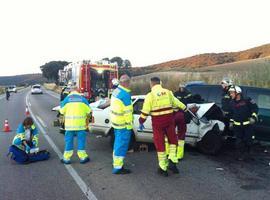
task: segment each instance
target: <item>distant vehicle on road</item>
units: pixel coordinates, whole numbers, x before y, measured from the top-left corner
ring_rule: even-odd
[[[203,153],[208,154],[214,154],[218,153],[222,145],[222,133],[225,127],[224,123],[211,117],[211,112],[217,114],[219,109],[222,116],[222,111],[213,103],[205,103],[203,104],[189,104],[188,107],[196,106],[198,110],[196,114],[198,118],[193,118],[187,125],[186,143],[193,146],[197,146]],[[139,119],[145,96],[146,95],[141,95],[137,96],[132,96],[133,106],[134,110],[133,117],[134,115],[133,130],[133,136],[130,143],[139,142],[146,142],[153,143],[153,134],[151,121],[151,117],[148,117],[145,123],[144,122],[145,129],[141,131],[137,129],[139,129]],[[92,119],[89,125],[90,130],[92,133],[99,134],[105,136],[110,136],[112,145],[114,142],[114,138],[113,129],[111,125],[110,116],[110,107],[102,108],[98,107],[94,109],[90,103],[93,112],[92,115]]]
[[[17,90],[16,85],[11,85],[9,86],[8,87],[8,91],[11,92],[17,93]]]
[[[258,111],[258,118],[259,118],[258,122],[254,126],[255,139],[259,140],[270,141],[270,89],[254,87],[246,86],[240,86],[242,90],[242,94],[246,97],[250,97],[251,98],[255,101],[258,106],[259,110]],[[221,106],[222,92],[222,87],[219,85],[196,84],[195,84],[189,84],[185,87],[193,94],[198,94],[203,98],[205,102],[214,102],[219,106]]]
[[[31,94],[43,94],[43,92],[41,88],[41,85],[37,84],[36,84],[32,86],[31,89]]]

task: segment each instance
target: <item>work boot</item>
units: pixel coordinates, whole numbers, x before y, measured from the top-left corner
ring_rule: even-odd
[[[82,164],[84,164],[90,161],[90,158],[88,157],[84,158],[86,159],[80,160],[81,165]]]
[[[168,177],[168,171],[167,170],[165,171],[159,167],[157,171],[158,174],[164,177]]]
[[[70,162],[72,161],[68,160],[61,159],[61,161],[60,159],[61,163],[66,164],[67,165],[72,163]]]
[[[168,169],[174,173],[175,174],[179,174],[179,171],[175,163],[174,163],[170,160],[169,159],[169,164]]]
[[[127,169],[123,167],[121,169],[116,171],[117,170],[113,170],[113,174],[120,174],[124,175],[125,174],[129,174],[133,172],[129,169]]]

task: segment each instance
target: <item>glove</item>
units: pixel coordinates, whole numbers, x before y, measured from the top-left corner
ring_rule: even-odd
[[[229,122],[229,130],[233,130],[233,122]]]
[[[249,120],[250,124],[252,125],[256,123],[256,120],[252,117],[250,117]]]
[[[139,129],[139,131],[143,131],[145,128],[143,124],[140,124],[139,127],[138,131]]]
[[[31,146],[26,145],[25,147],[25,151],[26,153],[30,153],[31,148],[29,147]]]

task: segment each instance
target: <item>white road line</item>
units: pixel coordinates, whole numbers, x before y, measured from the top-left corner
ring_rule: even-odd
[[[69,173],[75,181],[87,198],[87,199],[92,200],[97,200],[96,196],[94,194],[90,188],[86,184],[79,175],[76,171],[72,166],[73,165],[64,165]],[[62,159],[63,156],[61,152],[58,147],[57,147],[53,141],[46,132],[37,119],[34,115],[31,109],[29,109],[29,111],[32,117],[40,130],[57,155],[58,155],[59,159]],[[28,93],[25,100],[27,105],[29,105],[29,94],[31,93]]]
[[[43,120],[37,115],[36,116],[37,118],[43,127],[46,128],[47,127]]]
[[[30,101],[29,103],[28,101],[29,105],[30,107],[31,105]]]

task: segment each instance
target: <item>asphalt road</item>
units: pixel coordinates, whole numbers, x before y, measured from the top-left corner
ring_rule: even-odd
[[[155,151],[128,153],[125,164],[134,172],[129,175],[111,175],[112,161],[112,152],[109,143],[109,138],[100,138],[91,133],[87,136],[87,149],[91,162],[81,165],[75,153],[73,157],[71,166],[65,166],[59,161],[64,148],[64,137],[52,123],[56,117],[56,113],[51,111],[51,108],[58,105],[59,101],[57,94],[47,91],[42,95],[29,95],[29,88],[11,95],[10,102],[0,96],[0,123],[4,123],[5,118],[9,120],[12,132],[8,133],[0,132],[0,153],[0,200],[9,200],[25,199],[29,200],[64,199],[111,199],[185,199],[200,200],[205,199],[209,200],[224,199],[269,199],[270,193],[270,153],[270,147],[257,145],[253,153],[255,159],[247,162],[238,162],[233,159],[233,151],[230,146],[225,146],[222,154],[216,157],[203,155],[192,148],[188,148],[184,160],[179,164],[180,174],[176,175],[171,174],[166,178],[156,175],[157,163]],[[13,139],[17,126],[25,117],[26,100],[39,128],[40,134],[40,149],[47,149],[51,154],[50,160],[26,165],[18,165],[6,157],[6,152]]]

